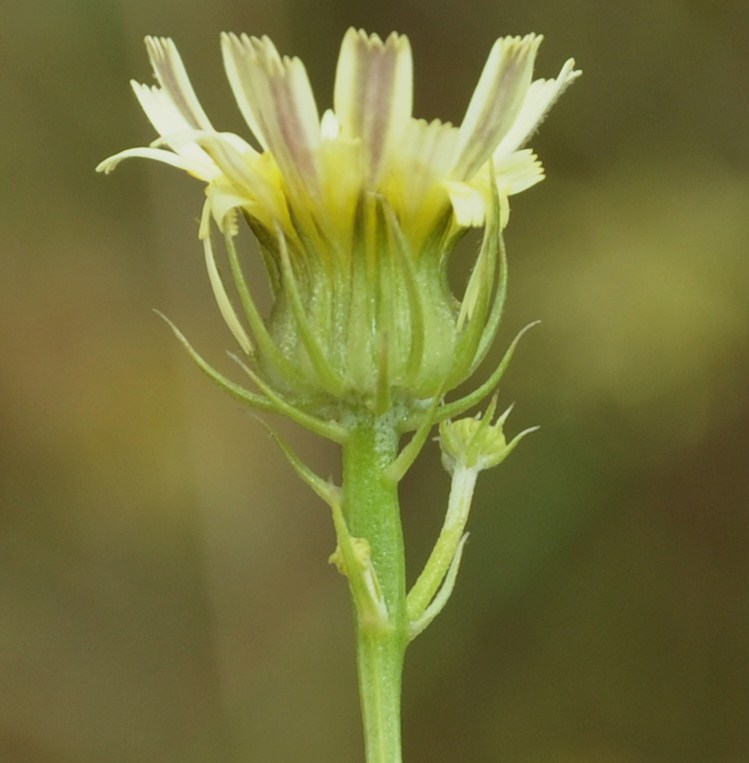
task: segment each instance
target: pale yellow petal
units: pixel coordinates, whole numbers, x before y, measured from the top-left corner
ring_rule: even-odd
[[[387,160],[388,152],[393,143],[399,140],[411,116],[412,106],[413,64],[408,38],[392,33],[384,43],[377,35],[368,36],[365,32],[351,28],[344,37],[337,66],[334,94],[334,109],[341,126],[341,136],[353,139],[361,138],[366,156],[368,182],[371,188],[375,185]]]
[[[495,161],[514,151],[526,142],[536,130],[554,103],[564,91],[582,72],[574,69],[574,59],[569,59],[564,65],[557,78],[553,80],[538,79],[530,85],[524,104],[513,125],[499,144],[494,153]]]
[[[299,186],[316,188],[318,179],[316,155],[320,140],[320,126],[317,108],[305,68],[299,59],[280,56],[272,42],[266,37],[259,39],[244,35],[222,34],[222,46],[225,68],[236,99],[244,118],[263,147],[272,153],[284,176]]]
[[[394,151],[397,164],[397,177],[407,190],[407,195],[415,201],[427,194],[435,184],[447,177],[453,158],[459,130],[448,123],[443,123],[437,120],[428,123],[424,120],[410,120],[400,142]]]
[[[444,181],[452,205],[456,223],[462,227],[477,227],[483,225],[486,214],[485,196],[476,187],[460,181]]]
[[[321,173],[327,180],[322,186],[322,206],[325,210],[326,223],[339,234],[344,248],[349,246],[357,206],[360,200],[364,183],[365,167],[360,141],[336,138],[323,140],[320,149],[320,161]]]
[[[521,110],[531,81],[533,66],[538,47],[542,38],[532,34],[522,38],[516,37],[501,38],[493,46],[460,128],[452,177],[457,180],[469,180],[490,157],[501,140],[511,128]]]
[[[163,89],[169,96],[176,109],[190,128],[205,130],[213,130],[212,126],[197,98],[174,42],[168,38],[146,37],[145,42],[147,50],[155,75]]]
[[[529,149],[523,149],[507,156],[494,163],[495,180],[498,185],[505,190],[509,196],[526,190],[544,179],[544,172],[542,164],[535,153]]]
[[[145,147],[124,150],[104,160],[96,167],[96,171],[110,174],[122,160],[129,158],[144,158],[158,161],[186,171],[202,180],[209,181],[216,175],[218,171],[215,165],[192,164],[176,153],[162,149]]]
[[[132,80],[131,86],[144,112],[159,135],[164,136],[191,128],[189,124],[175,107],[171,98],[161,87],[142,84]]]
[[[182,157],[185,163],[193,168],[191,172],[199,177],[209,179],[215,175],[217,171],[210,158],[194,141],[179,139],[184,134],[194,132],[194,128],[178,109],[170,95],[160,87],[144,85],[133,81],[131,85],[136,96],[147,117],[161,137],[161,141]]]
[[[424,120],[410,120],[401,139],[394,148],[386,179],[382,184],[382,191],[398,214],[404,228],[418,240],[427,235],[448,208],[450,203],[443,181],[447,176],[451,164],[458,130],[451,125],[435,120],[429,124]]]

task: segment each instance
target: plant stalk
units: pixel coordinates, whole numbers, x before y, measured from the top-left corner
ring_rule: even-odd
[[[401,678],[405,651],[408,640],[406,601],[405,557],[396,482],[385,477],[385,470],[397,454],[398,436],[392,423],[384,418],[369,418],[353,429],[343,447],[343,504],[346,523],[352,537],[365,539],[369,545],[372,561],[388,616],[384,621],[366,617],[361,611],[355,611],[359,687],[367,763],[401,763]]]

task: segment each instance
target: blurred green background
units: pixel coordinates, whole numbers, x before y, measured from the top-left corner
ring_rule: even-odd
[[[326,508],[298,481],[261,427],[197,372],[151,308],[163,309],[222,368],[232,342],[210,296],[195,227],[203,189],[168,167],[132,161],[108,179],[92,171],[109,154],[154,138],[127,83],[152,77],[141,40],[145,33],[174,36],[206,110],[222,129],[245,131],[221,69],[219,31],[269,33],[282,51],[303,57],[322,106],[329,104],[340,37],[349,25],[410,35],[416,63],[416,114],[459,121],[493,40],[503,34],[545,33],[537,73],[552,77],[571,54],[585,73],[556,106],[534,142],[549,179],[515,200],[509,232],[510,296],[500,344],[534,318],[544,322],[526,337],[502,386],[502,403],[517,402],[510,430],[542,424],[503,467],[482,477],[470,525],[472,534],[453,602],[409,653],[404,702],[405,758],[413,763],[508,761],[512,763],[736,763],[749,761],[749,342],[749,5],[742,0],[520,1],[383,0],[379,3],[291,0],[34,0],[5,6],[0,29],[0,195],[3,237],[0,276],[0,761],[10,763],[220,763],[362,760],[347,586],[326,560],[335,543]],[[412,575],[424,559],[444,513],[448,482],[432,443],[403,487],[403,503]],[[279,427],[322,474],[337,472],[335,450],[281,422]]]

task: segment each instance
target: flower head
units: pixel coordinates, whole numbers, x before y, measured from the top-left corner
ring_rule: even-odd
[[[541,36],[503,37],[494,44],[460,126],[412,117],[412,56],[408,38],[393,33],[385,40],[351,28],[344,36],[336,72],[333,108],[320,113],[302,61],[280,55],[270,39],[224,34],[221,39],[224,64],[233,94],[258,147],[241,137],[215,129],[199,103],[173,41],[161,37],[145,40],[158,85],[133,84],[134,93],[160,137],[151,146],[123,151],[102,162],[97,169],[108,173],[125,157],[146,157],[179,167],[205,183],[206,201],[199,233],[204,242],[211,281],[224,318],[250,360],[250,366],[269,387],[309,411],[344,402],[379,410],[401,400],[408,408],[454,387],[471,373],[486,350],[499,290],[494,285],[501,229],[507,223],[508,197],[544,179],[537,156],[524,146],[558,96],[580,74],[569,59],[555,80],[531,80]],[[263,322],[257,316],[238,267],[232,264],[232,274],[254,342],[237,316],[214,261],[210,230],[212,219],[231,250],[239,214],[247,220],[264,253],[274,299],[272,314]],[[447,258],[458,238],[468,227],[485,226],[485,240],[463,299],[453,297],[445,276]]]

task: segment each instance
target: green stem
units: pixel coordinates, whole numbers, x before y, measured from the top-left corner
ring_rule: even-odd
[[[405,558],[396,483],[385,476],[385,470],[397,454],[398,438],[393,425],[384,418],[376,419],[368,417],[351,432],[343,447],[343,503],[345,519],[350,536],[367,540],[382,597],[387,609],[386,619],[368,617],[360,610],[356,614],[357,661],[367,763],[402,763],[400,732],[401,677],[405,650],[408,639],[405,582]]]
[[[475,468],[461,467],[456,468],[453,474],[448,509],[442,529],[424,568],[408,595],[407,602],[408,615],[411,622],[417,621],[421,617],[440,587],[452,564],[456,554],[460,548],[471,505],[474,490],[479,470]]]

